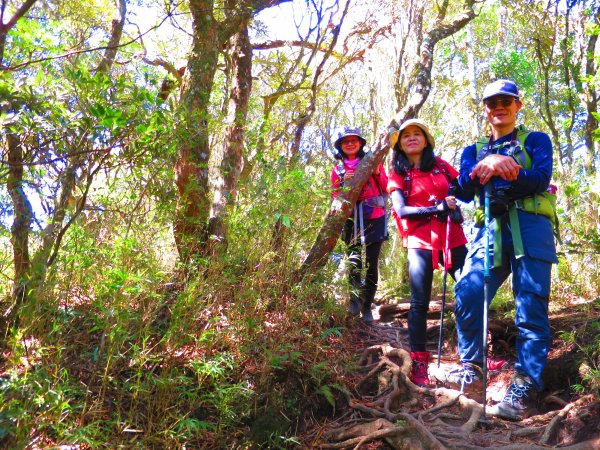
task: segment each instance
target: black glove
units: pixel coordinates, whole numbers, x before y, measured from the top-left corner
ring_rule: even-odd
[[[464,218],[461,211],[460,206],[457,205],[455,209],[450,211],[450,219],[452,223],[455,223],[460,224],[464,222]]]
[[[444,200],[437,205],[436,204],[436,208],[438,211],[436,217],[439,222],[445,222],[448,216],[451,212],[451,210],[448,205],[445,199]]]

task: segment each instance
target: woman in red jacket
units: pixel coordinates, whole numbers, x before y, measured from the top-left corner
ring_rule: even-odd
[[[403,247],[407,248],[408,266],[411,295],[411,303],[408,318],[409,337],[413,362],[411,380],[416,384],[423,386],[430,384],[428,373],[428,363],[430,355],[426,348],[427,313],[431,296],[433,272],[443,262],[453,278],[456,272],[462,268],[467,251],[466,246],[467,241],[462,229],[460,214],[452,213],[457,207],[456,198],[448,193],[459,173],[449,163],[434,155],[435,142],[425,123],[417,119],[412,119],[404,122],[397,131],[390,135],[390,142],[393,149],[392,168],[387,189],[391,195],[394,210],[393,214],[402,237]],[[449,249],[449,254],[446,262],[445,249]],[[448,228],[449,230],[449,245],[446,244]]]
[[[349,280],[352,291],[350,299],[349,311],[353,316],[362,313],[362,319],[367,322],[373,322],[373,317],[371,308],[377,288],[378,278],[378,260],[383,241],[387,240],[387,228],[385,208],[385,197],[388,178],[383,166],[379,164],[363,187],[355,206],[353,216],[347,220],[342,231],[342,240],[348,245],[347,249],[350,265]],[[332,170],[331,179],[332,189],[332,198],[336,198],[344,184],[353,177],[357,166],[365,154],[364,149],[366,141],[358,128],[346,128],[338,137],[334,144],[337,153],[336,158],[342,161]],[[365,246],[366,262],[366,273],[364,283],[361,274],[363,266],[361,247]]]

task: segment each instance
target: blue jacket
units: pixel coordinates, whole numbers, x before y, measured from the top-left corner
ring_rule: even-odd
[[[552,175],[553,156],[551,140],[546,133],[531,131],[525,141],[525,148],[532,162],[530,169],[521,168],[517,180],[510,183],[513,199],[523,198],[534,194],[543,192],[548,188]],[[471,180],[469,174],[478,162],[476,143],[465,148],[461,157],[460,173],[458,183],[462,191],[457,193],[458,198],[466,202],[472,201],[477,193],[482,203],[483,199],[483,187],[479,182],[478,178]],[[510,141],[511,133],[492,142],[492,146]],[[491,180],[502,185],[509,184],[505,180]],[[498,152],[506,155],[507,147]]]
[[[510,187],[511,199],[519,199],[543,192],[548,188],[552,175],[553,152],[551,140],[546,133],[531,131],[525,141],[525,148],[531,160],[531,165],[529,169],[521,168],[517,179],[511,183],[496,176],[490,181],[503,187]],[[547,217],[519,211],[520,232],[522,237],[525,253],[534,258],[553,263],[557,262],[553,231],[550,221]],[[484,189],[476,176],[472,181],[469,175],[478,162],[476,143],[465,148],[461,157],[460,173],[458,179],[459,189],[455,192],[458,199],[467,202],[473,200],[474,196],[478,194],[480,205],[484,200]],[[512,241],[511,233],[505,221],[503,221],[502,232],[504,242]],[[511,133],[491,143],[492,147],[510,141]],[[502,147],[499,154],[507,154],[508,147]]]

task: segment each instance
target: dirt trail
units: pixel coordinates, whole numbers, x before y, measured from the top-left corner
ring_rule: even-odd
[[[397,304],[380,306],[374,311],[377,321],[369,326],[357,319],[348,324],[352,334],[352,342],[358,356],[357,371],[349,375],[352,382],[346,398],[347,405],[343,413],[334,421],[319,429],[314,436],[314,448],[341,449],[345,448],[378,449],[536,449],[549,448],[600,449],[600,402],[597,396],[589,394],[574,394],[570,386],[576,382],[577,369],[572,348],[553,348],[544,377],[547,388],[540,394],[537,414],[519,422],[511,422],[483,414],[480,395],[466,395],[440,385],[428,389],[416,386],[408,379],[411,365],[406,324],[408,304]],[[510,363],[506,369],[492,373],[488,378],[487,395],[488,405],[501,400],[513,374],[515,329],[511,322],[490,321],[490,355],[495,358],[507,359]],[[439,368],[444,371],[457,364],[454,322],[445,319],[443,356]],[[439,305],[432,303],[428,324],[429,349],[432,355],[430,373],[437,370],[437,345],[439,333]],[[552,328],[555,332],[566,329],[561,320],[574,321],[573,314],[558,315],[551,317]]]

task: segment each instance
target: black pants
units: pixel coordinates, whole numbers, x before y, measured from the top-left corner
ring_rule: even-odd
[[[432,251],[424,249],[408,249],[408,266],[411,295],[411,303],[408,318],[408,328],[411,351],[416,352],[422,352],[426,351],[426,344],[427,314],[430,302],[433,278]],[[451,261],[452,267],[447,271],[455,281],[455,273],[463,267],[467,253],[467,249],[465,245],[451,249]],[[440,251],[439,261],[443,261],[443,252]]]
[[[378,262],[381,249],[383,242],[373,242],[365,244],[365,256],[366,272],[364,286],[361,275],[363,267],[362,253],[360,244],[349,246],[347,252],[350,264],[349,278],[351,287],[355,290],[359,292],[364,302],[364,306],[369,306],[373,301],[377,289],[378,277]]]

